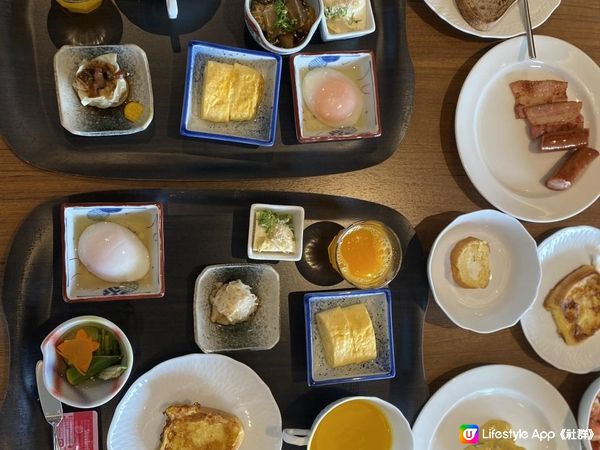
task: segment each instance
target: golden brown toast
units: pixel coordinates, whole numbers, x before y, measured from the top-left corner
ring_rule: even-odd
[[[192,405],[171,405],[164,412],[167,418],[166,424],[161,435],[161,445],[160,450],[238,450],[244,438],[243,426],[238,418],[222,411],[202,407],[197,402]]]
[[[584,265],[569,274],[556,285],[549,293],[544,302],[544,307],[551,312],[559,333],[568,345],[574,345],[593,335],[600,327],[600,275],[592,265]]]

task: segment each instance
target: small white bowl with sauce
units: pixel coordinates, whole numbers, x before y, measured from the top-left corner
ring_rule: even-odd
[[[300,44],[294,47],[288,48],[279,47],[271,43],[266,37],[257,21],[251,12],[251,4],[253,0],[245,0],[244,5],[244,19],[247,27],[251,35],[260,46],[269,51],[281,55],[290,55],[298,52],[305,48],[312,38],[323,18],[323,8],[320,0],[306,0],[306,3],[314,8],[316,14],[316,18],[304,39]]]
[[[353,20],[352,16],[347,18],[349,23],[348,27],[348,31],[333,32],[328,25],[328,20],[332,20],[332,16],[336,16],[336,11],[327,6],[327,0],[320,0],[321,5],[323,12],[323,18],[320,24],[320,33],[323,41],[331,41],[356,38],[372,33],[376,30],[376,24],[371,2],[370,0],[363,0],[365,12],[364,20],[360,20],[363,24],[357,23],[355,27],[350,24]],[[354,0],[350,0],[346,3],[350,3]]]

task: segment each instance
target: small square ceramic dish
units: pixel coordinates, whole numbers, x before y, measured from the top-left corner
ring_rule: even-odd
[[[392,317],[391,300],[391,293],[388,288],[381,289],[306,293],[304,299],[307,357],[307,375],[308,385],[312,386],[394,378],[396,373],[395,364]],[[339,306],[343,308],[356,304],[364,304],[368,311],[375,333],[377,352],[377,359],[359,364],[353,364],[336,368],[331,368],[326,361],[316,318],[317,313]]]
[[[66,204],[62,205],[63,295],[65,302],[129,300],[164,297],[165,288],[164,259],[163,214],[161,203],[104,203],[102,204]],[[123,282],[113,282],[105,281],[90,273],[79,259],[78,246],[80,236],[87,227],[98,222],[112,222],[126,227],[136,235],[149,252],[149,269],[146,275],[137,281]]]
[[[205,267],[196,280],[194,295],[194,329],[195,341],[203,352],[208,353],[242,350],[267,350],[272,348],[278,343],[280,336],[280,285],[278,272],[270,266],[265,264],[224,264]],[[218,287],[218,283],[226,283],[239,280],[251,288],[252,293],[258,297],[258,305],[256,310],[246,321],[231,325],[222,325],[211,321],[212,305],[210,299]]]
[[[282,60],[281,56],[264,52],[226,46],[198,41],[190,41],[188,48],[187,70],[180,132],[183,136],[210,139],[262,146],[272,146],[275,140]],[[200,113],[205,66],[208,60],[229,64],[238,63],[255,69],[262,75],[264,82],[263,94],[255,119],[246,121],[219,123],[202,119]]]
[[[379,112],[379,101],[374,54],[370,51],[350,51],[346,52],[302,53],[291,57],[290,62],[297,140],[302,143],[325,141],[347,140],[377,137],[382,134]],[[363,109],[354,125],[342,127],[332,127],[321,122],[309,109],[306,103],[306,93],[303,89],[309,89],[303,82],[306,75],[312,70],[333,69],[350,78],[357,86],[363,105]],[[315,90],[322,91],[322,86],[312,86]]]
[[[376,30],[376,24],[370,0],[364,0],[364,16],[357,19],[353,13],[348,13],[348,6],[338,4],[334,6],[328,6],[328,0],[320,0],[324,15],[323,19],[320,24],[320,33],[323,41],[330,41],[355,38],[372,33]],[[349,29],[343,32],[344,27]],[[341,31],[335,32],[338,28]]]
[[[153,119],[154,108],[152,87],[147,57],[144,51],[136,45],[130,44],[118,45],[86,46],[62,46],[54,56],[54,67],[57,98],[61,125],[72,134],[84,136],[105,136],[133,134],[145,130]],[[114,52],[117,56],[117,64],[126,74],[129,90],[128,96],[124,103],[119,106],[103,109],[90,106],[83,106],[73,86],[76,72],[83,61],[91,59]],[[131,122],[124,117],[124,106],[131,101],[139,103],[143,106],[143,112],[141,118],[135,122]]]
[[[261,204],[252,204],[250,211],[247,250],[248,258],[256,260],[283,261],[298,261],[302,259],[303,247],[304,219],[304,210],[301,206],[285,205]],[[287,214],[291,216],[291,228],[294,234],[295,243],[294,252],[289,253],[268,251],[258,251],[254,249],[255,234],[257,231],[257,213],[264,210],[270,210],[277,214]]]

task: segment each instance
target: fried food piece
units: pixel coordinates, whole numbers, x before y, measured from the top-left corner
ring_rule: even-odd
[[[233,415],[222,411],[203,407],[197,403],[190,405],[171,405],[164,412],[167,418],[166,424],[161,435],[161,446],[159,450],[238,450],[244,438],[244,429],[239,419]]]
[[[544,302],[544,307],[551,312],[559,333],[568,345],[574,345],[595,334],[600,327],[600,275],[592,265],[584,265],[569,274],[550,291]]]

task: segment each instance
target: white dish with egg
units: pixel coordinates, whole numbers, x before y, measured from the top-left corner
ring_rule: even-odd
[[[247,251],[248,257],[255,260],[286,261],[298,261],[302,259],[303,249],[304,215],[304,210],[301,206],[285,205],[263,204],[252,204],[250,212]],[[274,251],[260,251],[255,248],[256,236],[257,233],[264,233],[257,227],[257,213],[266,210],[270,210],[277,214],[283,214],[291,216],[291,221],[290,225],[293,233],[294,239],[293,251],[286,252]]]
[[[320,0],[324,14],[323,19],[320,24],[320,33],[323,41],[330,41],[355,38],[372,33],[376,30],[376,24],[370,0]]]
[[[380,136],[382,131],[379,113],[379,101],[374,54],[370,51],[353,51],[347,52],[301,53],[290,58],[297,140],[302,143],[369,138]]]
[[[428,277],[434,298],[441,308],[454,323],[462,328],[480,333],[491,333],[515,325],[535,300],[541,281],[541,271],[536,242],[519,221],[510,216],[494,210],[482,210],[459,216],[440,233],[432,247],[428,262]],[[451,268],[450,257],[452,250],[458,242],[469,236],[485,241],[489,244],[491,277],[487,287],[483,289],[469,289],[461,287],[454,281]]]
[[[158,203],[107,203],[105,204],[66,204],[62,206],[63,287],[63,297],[66,302],[124,300],[163,297],[165,292],[164,273],[163,222],[162,206]]]

